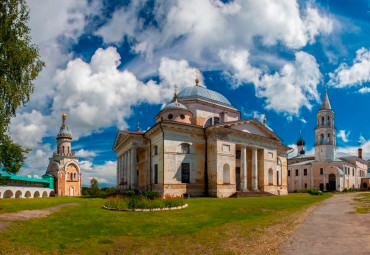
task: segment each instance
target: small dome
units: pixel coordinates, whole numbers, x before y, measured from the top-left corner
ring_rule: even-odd
[[[299,146],[305,146],[305,143],[301,136],[299,138],[299,140],[298,140],[296,145]]]
[[[66,120],[66,115],[67,114],[63,113],[62,118],[62,124],[60,128],[60,130],[57,136],[57,140],[59,138],[68,138],[72,139],[72,135],[68,128],[68,127],[65,122]]]
[[[224,105],[231,106],[231,104],[226,97],[225,97],[219,93],[198,85],[196,85],[196,86],[184,88],[178,95],[178,99],[190,99],[199,97],[207,100],[213,102],[219,103]]]
[[[184,105],[180,103],[176,100],[166,105],[163,109],[163,111],[166,110],[173,110],[177,109],[182,110],[187,110],[187,109]]]
[[[304,149],[303,148],[300,152],[301,155],[304,155],[305,153]]]

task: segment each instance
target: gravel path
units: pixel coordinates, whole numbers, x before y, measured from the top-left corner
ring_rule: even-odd
[[[370,214],[349,213],[355,211],[354,205],[357,203],[352,199],[358,194],[354,193],[348,194],[336,194],[331,198],[324,201],[299,225],[295,229],[290,236],[280,247],[280,255],[295,255],[300,254],[305,255],[336,254],[338,255],[343,254],[370,255]]]
[[[73,206],[80,205],[77,203],[65,203],[67,204],[62,204],[57,206],[51,207],[41,210],[26,210],[14,213],[8,213],[0,214],[0,220],[4,220],[5,221],[0,221],[0,230],[2,230],[9,226],[14,224],[14,222],[6,222],[9,221],[22,220],[26,220],[45,217],[54,212],[58,212],[61,208],[69,206]]]

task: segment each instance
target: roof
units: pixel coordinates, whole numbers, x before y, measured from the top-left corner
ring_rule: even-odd
[[[301,134],[299,138],[299,139],[296,144],[298,146],[304,146],[305,144],[304,139],[303,141]]]
[[[180,103],[175,99],[175,101],[173,101],[165,106],[162,111],[167,110],[171,110],[175,109],[182,110],[187,110],[187,109],[184,105]]]
[[[178,99],[184,99],[201,98],[205,99],[208,101],[214,102],[229,106],[232,106],[228,99],[226,97],[219,93],[201,86],[197,85],[196,86],[184,88],[178,95]]]
[[[10,180],[29,181],[28,182],[48,183],[49,185],[50,181],[50,180],[46,179],[52,177],[51,175],[43,175],[48,178],[39,179],[41,178],[35,178],[24,176],[20,176],[12,174],[7,173],[5,172],[1,172],[1,175],[5,177],[10,177]]]
[[[306,160],[308,161],[304,161],[297,163],[289,165],[290,166],[298,166],[307,165],[315,161],[316,160]]]
[[[324,98],[322,102],[321,109],[319,110],[325,110],[323,109],[331,110],[331,107],[327,92],[327,90],[325,87],[325,93]]]

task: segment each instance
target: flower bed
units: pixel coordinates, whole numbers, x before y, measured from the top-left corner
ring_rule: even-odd
[[[121,196],[111,197],[107,198],[103,208],[112,210],[133,211],[151,211],[166,210],[170,210],[181,209],[187,207],[187,204],[184,203],[184,199],[181,197],[160,197],[156,195],[153,196],[153,192],[142,195],[134,195],[130,194],[130,196],[125,195]]]

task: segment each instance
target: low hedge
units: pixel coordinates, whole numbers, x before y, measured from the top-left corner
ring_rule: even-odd
[[[120,210],[135,209],[155,209],[179,207],[185,205],[183,197],[160,197],[153,193],[155,192],[151,192],[150,194],[146,194],[134,195],[130,193],[129,196],[122,196],[108,197],[105,202],[105,207],[112,209]]]

